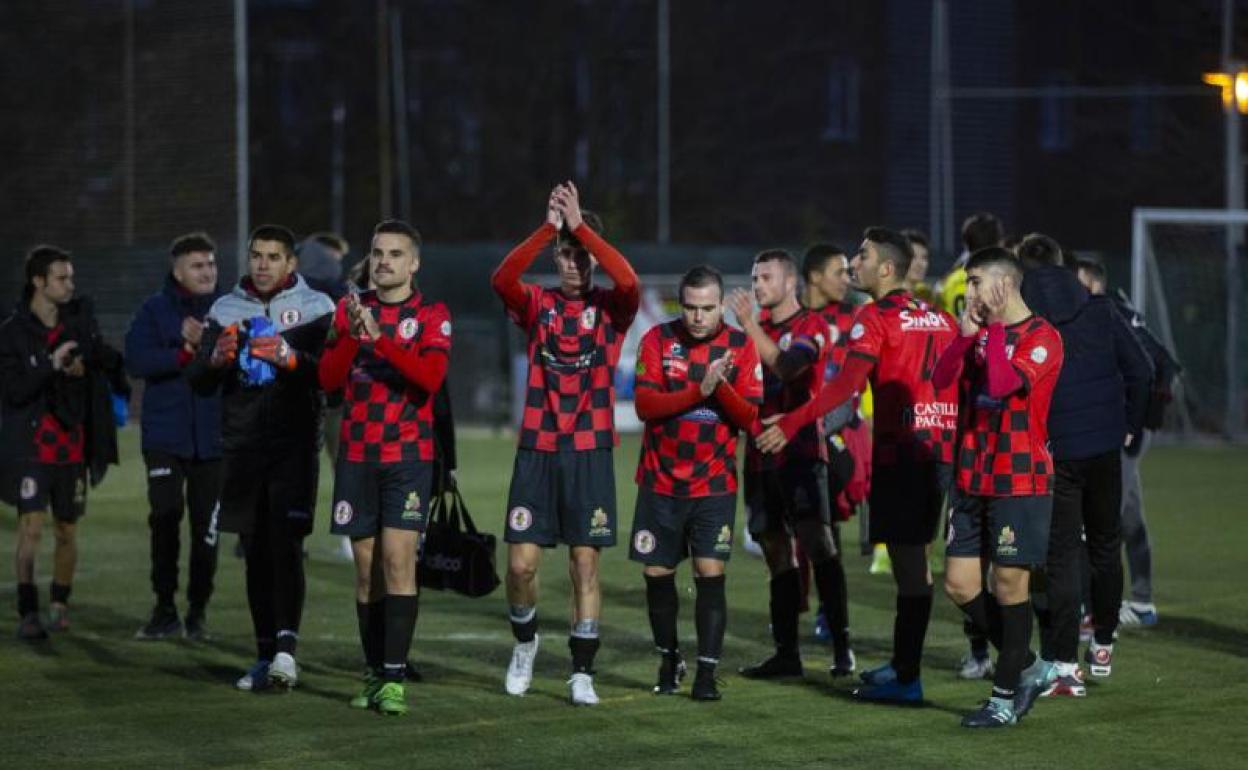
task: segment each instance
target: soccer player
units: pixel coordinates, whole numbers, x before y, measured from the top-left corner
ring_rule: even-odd
[[[289,688],[299,681],[295,656],[305,594],[302,541],[312,529],[317,490],[323,397],[317,379],[317,366],[335,307],[327,296],[310,288],[296,272],[295,237],[287,228],[266,224],[251,232],[248,250],[248,273],[210,308],[199,351],[185,373],[201,395],[223,394],[223,455],[219,529],[240,534],[246,567],[246,587],[257,647],[257,660],[235,685],[251,692],[276,684]]]
[[[46,640],[48,630],[61,631],[69,629],[68,606],[77,560],[77,522],[84,515],[88,480],[94,485],[101,481],[106,463],[117,463],[115,426],[104,375],[121,370],[121,355],[103,342],[89,299],[76,296],[71,254],[54,246],[40,244],[26,254],[24,292],[14,312],[0,326],[0,499],[16,507],[18,515],[15,557],[20,640]],[[53,517],[55,541],[48,624],[46,628],[38,612],[38,594],[34,581],[34,565],[45,515],[50,511]]]
[[[762,372],[755,347],[744,333],[723,323],[723,280],[711,266],[695,266],[680,281],[681,318],[651,328],[641,340],[636,371],[636,411],[645,424],[642,450],[636,477],[639,489],[631,539],[630,559],[642,563],[649,616],[655,644],[662,657],[655,694],[674,694],[686,670],[678,648],[676,567],[688,555],[692,556],[697,592],[695,611],[698,642],[697,671],[691,694],[694,700],[719,700],[715,677],[726,625],[725,566],[731,554],[736,505],[736,440],[738,431],[751,429],[762,399]]]
[[[752,446],[748,447],[745,492],[750,532],[762,546],[770,575],[770,614],[775,653],[760,663],[740,669],[749,678],[801,677],[803,673],[798,641],[798,622],[801,600],[800,576],[794,558],[794,538],[810,560],[819,601],[826,607],[841,607],[845,590],[843,566],[831,531],[827,484],[827,450],[821,425],[809,425],[781,455],[763,455]],[[764,316],[756,319],[749,293],[739,289],[731,294],[729,306],[756,347],[764,367],[764,400],[760,416],[791,411],[810,399],[822,384],[828,359],[831,333],[827,323],[816,313],[801,306],[797,297],[798,270],[794,258],[785,250],[769,249],[756,255],[752,271],[753,295]],[[833,676],[850,661],[834,659]],[[838,651],[848,651],[847,637],[835,642]]]
[[[870,527],[870,541],[884,543],[888,548],[898,592],[894,628],[893,656],[889,663],[861,674],[865,686],[854,693],[863,700],[914,703],[923,701],[920,673],[921,656],[932,607],[932,579],[927,559],[950,482],[957,413],[956,390],[949,385],[939,388],[932,383],[932,370],[939,355],[956,336],[954,319],[913,296],[905,287],[911,259],[910,244],[901,234],[879,227],[869,227],[851,267],[856,286],[869,293],[875,301],[863,306],[854,318],[845,368],[807,404],[780,418],[755,440],[761,450],[779,452],[803,427],[835,407],[870,382],[875,398]]]
[[[1019,294],[1023,271],[1017,258],[1004,248],[994,247],[978,251],[967,261],[967,294],[958,337],[941,354],[932,377],[937,389],[958,382],[960,390],[959,427],[956,454],[956,493],[947,533],[945,590],[976,629],[989,631],[999,650],[991,696],[984,706],[961,720],[966,727],[1001,727],[1014,724],[1035,697],[1019,687],[1023,669],[1028,665],[1032,618],[1029,585],[1030,569],[1045,562],[1051,513],[1054,464],[1048,449],[1047,421],[1050,402],[1063,359],[1061,336],[1050,324],[1032,313]],[[984,593],[984,559],[992,562],[993,596]]]
[[[614,427],[614,373],[623,339],[638,310],[640,297],[638,278],[626,259],[600,236],[602,224],[594,213],[581,210],[578,189],[570,181],[553,189],[542,226],[508,254],[491,279],[512,320],[527,334],[529,366],[524,411],[510,489],[505,539],[508,543],[507,599],[515,643],[505,682],[506,692],[522,696],[529,688],[539,642],[537,614],[537,571],[543,547],[569,546],[569,569],[574,591],[573,620],[569,640],[573,672],[568,684],[573,705],[596,705],[599,699],[593,688],[593,662],[599,643],[601,591],[598,579],[600,549],[616,543],[616,503],[612,455],[617,439]],[[548,288],[522,282],[522,275],[551,240],[556,240],[554,257],[559,286]],[[611,290],[593,286],[594,264],[600,264],[615,284]]]
[[[171,268],[161,291],[146,299],[131,322],[125,338],[126,367],[131,375],[144,380],[142,419],[142,449],[147,470],[152,587],[157,599],[149,621],[135,634],[137,639],[158,640],[177,634],[184,629],[176,605],[181,519],[187,513],[190,523],[188,609],[185,619],[185,637],[196,640],[205,638],[205,613],[217,566],[217,508],[220,486],[221,454],[221,396],[197,396],[182,374],[199,349],[206,313],[219,296],[215,245],[204,232],[181,235],[171,243]]]
[[[351,537],[356,569],[356,608],[360,637],[368,667],[363,690],[349,705],[356,708],[374,707],[386,715],[406,714],[405,691],[406,663],[418,614],[416,567],[418,540],[426,525],[433,480],[434,443],[433,402],[445,376],[451,343],[451,317],[442,302],[426,302],[411,282],[420,265],[421,235],[408,223],[389,219],[376,226],[368,259],[376,290],[347,296],[338,303],[326,350],[319,364],[320,385],[328,392],[344,390],[344,416],[339,454],[336,461],[332,533]]]

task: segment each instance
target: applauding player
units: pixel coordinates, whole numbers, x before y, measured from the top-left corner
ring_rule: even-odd
[[[599,549],[616,543],[616,504],[612,454],[617,439],[614,427],[614,374],[624,336],[639,307],[639,288],[636,274],[623,256],[600,237],[601,224],[596,215],[581,210],[577,188],[570,181],[552,190],[544,224],[509,254],[493,275],[492,283],[513,321],[527,334],[529,367],[523,419],[509,496],[506,536],[509,564],[506,581],[511,624],[516,641],[505,684],[508,694],[523,695],[529,688],[539,641],[536,616],[537,572],[543,546],[568,545],[574,593],[574,617],[569,640],[573,670],[569,685],[573,705],[598,704],[592,678],[594,656],[598,648],[601,592],[598,580]],[[555,260],[560,286],[548,288],[521,282],[522,275],[551,240],[556,239]],[[592,286],[594,262],[599,263],[615,283],[611,290]]]
[[[363,692],[351,701],[352,708],[374,708],[392,716],[406,713],[404,686],[407,659],[418,614],[416,563],[418,540],[426,525],[434,461],[433,402],[446,374],[451,343],[451,317],[442,302],[427,303],[413,287],[413,278],[420,265],[421,235],[406,222],[387,220],[375,227],[368,264],[376,290],[347,296],[338,303],[327,349],[319,368],[320,382],[327,392],[344,389],[345,410],[336,465],[332,533],[350,536],[356,568],[356,608],[360,636],[368,667]]]
[[[679,319],[653,327],[643,337],[637,357],[636,412],[646,424],[637,478],[639,489],[629,558],[644,564],[648,611],[656,648],[662,656],[655,694],[674,694],[686,669],[678,649],[676,567],[687,555],[692,555],[697,593],[695,613],[698,641],[697,672],[691,696],[696,700],[719,700],[715,679],[726,625],[725,564],[731,554],[737,485],[735,462],[737,430],[750,430],[762,398],[762,372],[755,347],[744,333],[723,323],[723,281],[719,273],[707,265],[693,268],[682,277],[679,290],[682,312]]]

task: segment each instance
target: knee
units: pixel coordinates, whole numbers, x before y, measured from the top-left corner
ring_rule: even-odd
[[[588,553],[576,553],[569,559],[569,573],[574,585],[583,590],[596,586],[598,578],[598,562],[597,553],[592,551]]]
[[[533,582],[536,577],[537,571],[537,565],[529,560],[521,558],[513,558],[509,560],[508,569],[508,578],[515,583],[526,584]]]
[[[75,525],[65,522],[57,521],[54,527],[54,534],[56,545],[61,547],[74,545],[76,538],[76,529]]]
[[[982,587],[977,580],[969,579],[965,576],[957,574],[947,570],[943,584],[945,593],[954,603],[960,606],[969,602],[982,591]]]

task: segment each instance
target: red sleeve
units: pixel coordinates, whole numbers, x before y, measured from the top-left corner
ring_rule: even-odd
[[[722,381],[717,387],[714,394],[722,406],[730,421],[740,429],[750,431],[757,417],[759,407],[756,403],[752,403],[739,393],[731,385]]]
[[[852,356],[847,359],[845,368],[835,377],[823,385],[815,398],[785,416],[777,423],[786,437],[791,439],[801,428],[821,417],[846,401],[856,392],[861,391],[866,383],[868,375],[874,367],[874,362],[863,357]]]
[[[536,317],[537,306],[531,299],[532,295],[531,288],[521,281],[522,276],[545,246],[554,238],[557,232],[555,227],[549,223],[544,223],[537,230],[508,254],[492,276],[491,282],[495,291],[502,299],[513,321],[526,330],[531,327]]]
[[[995,399],[1002,399],[1023,387],[1025,383],[1019,373],[1011,364],[1005,349],[1005,328],[999,323],[993,323],[988,329],[985,352],[986,387],[988,396]]]
[[[1020,380],[1021,385],[1030,389],[1043,378],[1051,375],[1060,370],[1064,356],[1064,352],[1060,336],[1052,326],[1045,324],[1038,330],[1024,336],[1018,343],[1010,360],[1011,369]]]
[[[603,239],[587,225],[583,223],[574,230],[573,234],[595,258],[614,283],[613,289],[609,292],[607,301],[613,324],[620,331],[626,330],[631,324],[637,313],[640,302],[640,289],[637,275],[625,257]]]
[[[873,362],[878,360],[887,338],[887,331],[878,306],[873,303],[864,306],[857,312],[850,330],[849,351],[846,358],[863,357]]]
[[[449,360],[445,349],[436,348],[418,349],[405,349],[388,336],[382,336],[375,344],[375,349],[378,355],[394,366],[407,381],[429,394],[434,394],[440,389],[445,377]]]
[[[977,336],[966,336],[958,335],[942,352],[933,368],[932,381],[933,387],[938,391],[944,390],[956,382],[960,376],[963,368],[966,354],[974,345]]]
[[[323,390],[327,392],[333,392],[339,390],[345,385],[351,366],[359,347],[359,341],[349,335],[345,317],[345,308],[346,298],[339,302],[334,315],[325,349],[320,358],[318,366],[318,379]]]
[[[704,400],[698,385],[693,384],[680,391],[663,392],[652,388],[638,389],[635,394],[635,406],[638,417],[645,422],[664,419],[684,412]]]
[[[763,401],[763,370],[757,349],[753,342],[747,337],[745,343],[740,349],[740,355],[735,365],[736,375],[733,388],[740,397],[755,405],[761,405]]]

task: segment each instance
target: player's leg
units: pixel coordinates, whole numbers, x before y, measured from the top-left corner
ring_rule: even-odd
[[[769,678],[801,676],[803,672],[798,641],[798,620],[801,596],[800,578],[794,556],[791,533],[786,522],[783,483],[777,471],[746,474],[747,513],[750,531],[761,546],[769,574],[769,613],[775,650],[771,656],[757,664],[740,668],[739,673],[749,678]]]
[[[729,494],[703,498],[693,501],[693,509],[689,526],[689,549],[692,554],[696,588],[695,619],[698,639],[697,670],[691,694],[693,699],[701,701],[713,701],[721,699],[716,680],[716,671],[722,655],[727,618],[725,569],[731,553],[737,496]]]
[[[351,542],[355,579],[355,606],[358,630],[365,666],[361,691],[349,701],[352,708],[371,708],[382,685],[385,629],[385,580],[379,535],[381,524],[378,514],[379,491],[375,470],[378,466],[372,463],[350,461],[338,457],[335,466],[330,533]]]
[[[51,486],[51,505],[54,523],[53,575],[50,588],[49,618],[48,629],[54,631],[69,630],[68,606],[78,559],[77,523],[85,513],[86,495],[86,470],[83,464],[55,466],[52,476],[54,480]]]
[[[643,565],[647,610],[655,647],[661,659],[653,692],[660,695],[675,694],[685,673],[685,665],[679,650],[677,623],[679,607],[675,570],[687,550],[683,521],[686,506],[684,501],[640,487],[638,492],[631,536],[629,559]]]
[[[186,636],[191,639],[205,639],[206,608],[213,592],[217,566],[218,522],[221,462],[217,460],[188,460],[186,493],[190,526],[189,573],[187,594],[189,607],[186,617]]]
[[[276,627],[273,582],[273,570],[270,563],[271,537],[267,500],[262,500],[257,509],[249,531],[240,532],[240,541],[243,547],[245,570],[245,582],[249,609],[252,619],[257,655],[256,664],[235,684],[240,690],[259,690],[269,686],[269,669],[276,654]]]
[[[31,641],[46,639],[47,634],[38,611],[38,592],[34,577],[35,560],[39,550],[45,516],[46,494],[39,496],[38,489],[44,487],[31,476],[26,476],[23,480],[18,513],[15,550],[15,567],[17,587],[18,613],[20,618],[17,635],[21,639]]]
[[[1120,624],[1151,626],[1158,622],[1157,610],[1153,600],[1151,547],[1145,518],[1143,493],[1139,469],[1142,458],[1150,442],[1150,434],[1146,431],[1137,453],[1133,456],[1124,451],[1122,461],[1123,482],[1122,535],[1130,577],[1130,600],[1124,603],[1120,615]]]
[[[179,530],[185,504],[183,491],[186,480],[183,461],[167,453],[149,452],[143,454],[147,473],[147,493],[150,511],[148,519],[150,539],[151,582],[156,601],[149,622],[136,632],[136,639],[145,640],[163,639],[178,633],[183,629],[175,602],[178,580],[178,564],[180,545]]]
[[[1057,676],[1052,688],[1046,688],[1046,694],[1082,696],[1085,692],[1079,679],[1077,661],[1082,584],[1080,564],[1083,556],[1083,509],[1086,485],[1083,461],[1060,461],[1055,466],[1053,501],[1044,581],[1047,611],[1039,612],[1042,659],[1053,663]]]
[[[569,573],[572,581],[574,598],[574,615],[568,641],[572,659],[572,675],[569,681],[571,703],[575,705],[596,705],[599,699],[593,688],[594,659],[600,646],[601,589],[599,574],[600,550],[615,545],[617,524],[613,458],[611,449],[559,453],[559,540],[569,546]]]
[[[1091,613],[1093,617],[1094,638],[1088,648],[1087,659],[1092,676],[1110,676],[1114,640],[1122,598],[1123,584],[1121,553],[1121,522],[1122,496],[1121,452],[1115,450],[1087,461],[1087,479],[1082,516],[1091,578]]]
[[[986,530],[984,498],[956,494],[951,501],[946,537],[945,593],[960,609],[967,624],[999,647],[1000,641],[999,608],[994,597],[984,590]]]
[[[515,458],[507,505],[507,526],[504,537],[508,545],[508,566],[505,579],[509,621],[515,641],[505,681],[506,692],[513,695],[523,695],[531,685],[533,665],[540,641],[538,630],[537,604],[539,588],[538,569],[542,559],[542,547],[554,546],[557,527],[555,507],[557,503],[555,453],[518,449]]]
[[[831,511],[828,497],[827,466],[823,463],[818,462],[807,465],[792,466],[784,490],[789,494],[785,505],[791,512],[794,532],[803,550],[810,559],[815,586],[822,606],[826,608],[837,608],[837,614],[844,616],[839,609],[847,607],[847,594],[845,569],[831,529]],[[853,668],[849,663],[850,652],[847,623],[840,619],[830,627],[834,651],[834,662],[829,671],[834,676],[847,674]]]

